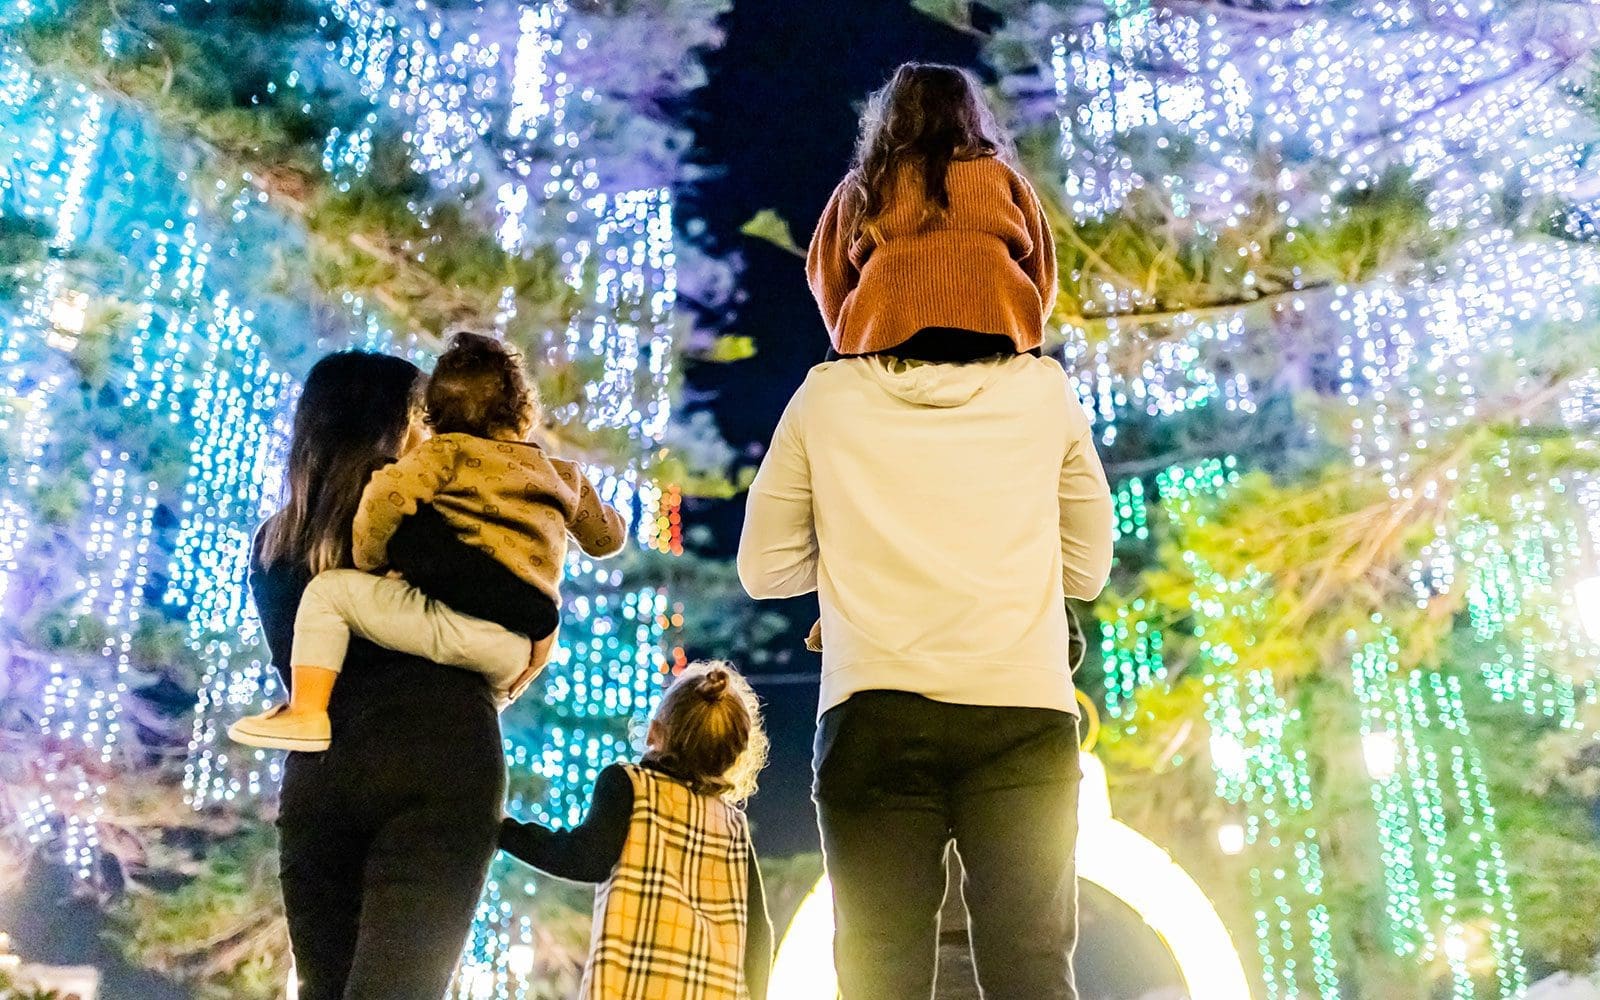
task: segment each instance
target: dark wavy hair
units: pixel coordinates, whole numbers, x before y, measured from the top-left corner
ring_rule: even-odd
[[[934,220],[950,207],[946,177],[950,162],[996,155],[1009,161],[1013,156],[1009,138],[1001,131],[977,81],[968,71],[952,65],[903,63],[884,87],[872,94],[861,117],[860,132],[849,180],[852,184],[847,217],[852,238],[869,227],[883,211],[898,170],[909,163],[920,170],[926,205],[922,223]]]
[[[521,354],[505,342],[473,332],[461,331],[454,333],[445,352],[441,355],[427,386],[425,401],[427,421],[436,433],[461,433],[491,439],[506,433],[525,438],[538,420],[540,407],[537,391],[526,373]]]
[[[373,470],[398,456],[419,406],[424,375],[416,366],[401,358],[359,351],[343,351],[324,356],[307,375],[295,413],[285,473],[285,494],[282,509],[262,527],[259,553],[263,564],[298,563],[314,573],[351,564],[352,522],[362,493]]]
[[[743,802],[756,792],[758,775],[768,760],[769,742],[762,723],[759,703],[749,682],[729,665],[714,662],[691,664],[668,688],[651,722],[651,747],[644,760],[659,765],[702,794],[716,795],[735,802]]]

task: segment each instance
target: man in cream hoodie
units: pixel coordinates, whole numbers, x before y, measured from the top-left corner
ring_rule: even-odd
[[[930,364],[861,356],[817,366],[793,396],[751,489],[738,562],[742,583],[754,598],[781,598],[819,591],[824,645],[814,794],[835,898],[836,960],[844,1000],[915,1000],[931,996],[946,844],[953,838],[962,857],[975,963],[986,996],[1000,1000],[1075,1000],[1070,957],[1076,938],[1075,837],[1079,765],[1066,598],[1093,599],[1104,585],[1111,560],[1112,505],[1088,421],[1069,378],[1055,361],[1022,355],[965,364]]]

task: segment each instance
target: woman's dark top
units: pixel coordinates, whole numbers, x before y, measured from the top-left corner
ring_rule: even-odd
[[[596,883],[606,881],[621,858],[632,821],[633,787],[625,769],[617,763],[602,769],[597,779],[589,812],[582,823],[570,830],[554,830],[535,823],[527,823],[508,818],[503,823],[500,838],[501,849],[537,869],[557,877],[579,882]],[[764,1000],[773,957],[773,931],[766,907],[764,889],[756,858],[752,851],[749,864],[747,906],[746,981],[751,1000]],[[647,760],[640,765],[672,776],[669,770]]]
[[[909,361],[962,364],[1000,356],[1010,356],[1017,353],[1015,341],[1008,336],[947,327],[929,327],[920,330],[902,344],[878,353]],[[828,360],[861,355],[841,355],[830,349],[827,356]],[[1041,349],[1036,347],[1023,353],[1041,357]]]
[[[333,724],[333,746],[321,753],[291,753],[285,758],[279,812],[280,884],[304,996],[441,997],[460,956],[493,857],[504,806],[506,767],[499,721],[489,684],[480,674],[438,665],[353,638],[328,710]],[[274,663],[288,684],[294,617],[311,574],[296,564],[263,565],[256,549],[249,583]],[[448,532],[431,532],[425,517],[420,524],[402,525],[398,549],[410,544],[413,563],[464,579],[489,570],[480,554]],[[482,587],[454,598],[463,611],[516,626],[517,590]]]

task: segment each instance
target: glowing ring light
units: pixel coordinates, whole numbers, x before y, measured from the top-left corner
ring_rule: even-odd
[[[1131,907],[1165,942],[1184,980],[1190,1000],[1251,1000],[1246,974],[1228,932],[1199,886],[1159,847],[1112,817],[1104,768],[1095,757],[1085,752],[1081,757],[1084,773],[1079,806],[1080,834],[1076,852],[1079,877],[1105,889]],[[802,904],[780,946],[769,988],[769,1000],[834,1000],[838,991],[832,956],[833,927],[830,888],[824,876]]]

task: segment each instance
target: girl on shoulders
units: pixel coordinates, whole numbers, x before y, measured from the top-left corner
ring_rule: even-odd
[[[855,162],[826,205],[807,254],[807,275],[836,352],[840,357],[889,353],[903,359],[950,362],[1039,351],[1044,322],[1055,302],[1057,277],[1054,241],[1039,199],[1028,182],[1010,166],[1011,149],[970,74],[956,67],[908,63],[871,99],[863,116]]]

